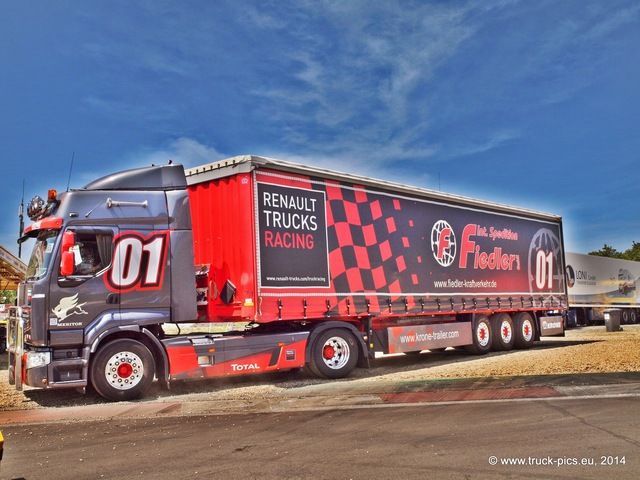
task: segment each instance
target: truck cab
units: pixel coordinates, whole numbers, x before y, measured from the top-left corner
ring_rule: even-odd
[[[65,192],[58,198],[56,191],[50,191],[46,203],[37,197],[27,211],[34,223],[26,228],[23,239],[34,238],[35,243],[27,268],[26,281],[20,285],[18,293],[19,327],[23,344],[10,350],[10,376],[26,385],[50,388],[87,387],[91,368],[107,368],[108,362],[130,362],[113,351],[102,367],[94,367],[101,351],[118,340],[118,351],[134,342],[136,351],[150,350],[153,358],[163,359],[158,339],[160,324],[196,319],[196,298],[190,213],[183,166],[171,164],[131,170],[101,178],[80,189]],[[144,372],[134,367],[128,376],[116,375],[114,386],[93,384],[98,390],[119,389],[124,397],[136,392],[128,383],[150,383],[156,372]],[[165,377],[169,366],[157,359],[155,365],[159,379]],[[194,277],[194,282],[175,280]],[[119,373],[129,373],[127,367]]]

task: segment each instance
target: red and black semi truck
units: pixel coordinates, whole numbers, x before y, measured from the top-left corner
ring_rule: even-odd
[[[23,239],[36,239],[25,280],[19,287],[17,307],[9,325],[9,381],[17,386],[82,389],[91,386],[108,400],[129,400],[143,395],[155,379],[169,386],[172,381],[304,368],[311,374],[326,378],[344,378],[357,366],[367,367],[376,354],[408,353],[462,346],[475,353],[531,347],[542,335],[563,335],[563,315],[567,308],[562,223],[559,216],[257,156],[240,156],[186,170],[176,163],[122,171],[61,194],[50,190],[47,201],[36,197],[27,210],[34,222],[25,229]],[[235,330],[210,333],[193,328],[214,322],[239,326]]]

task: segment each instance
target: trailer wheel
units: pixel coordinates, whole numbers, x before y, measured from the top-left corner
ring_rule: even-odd
[[[347,376],[352,372],[356,365],[358,357],[358,348],[357,341],[351,333],[344,329],[337,328],[324,331],[316,338],[311,347],[309,368],[316,376],[333,379],[342,378]]]
[[[96,391],[106,399],[114,401],[125,401],[138,398],[146,392],[153,381],[155,373],[155,368],[153,356],[147,347],[138,341],[127,339],[120,339],[108,343],[98,351],[91,365],[91,380]]]
[[[632,324],[636,324],[638,322],[637,311],[634,309],[632,309],[631,312],[630,317],[631,315],[631,322]]]
[[[520,312],[515,314],[513,318],[514,324],[515,340],[514,344],[515,348],[524,349],[532,347],[535,340],[535,324],[531,315],[527,312]]]
[[[466,349],[472,353],[477,354],[485,354],[489,352],[491,348],[491,335],[492,337],[491,327],[489,319],[486,315],[476,315],[472,323],[472,344],[467,346]]]
[[[492,330],[492,349],[498,351],[507,351],[513,348],[515,339],[513,322],[509,314],[505,313],[498,313],[491,316],[490,319]]]

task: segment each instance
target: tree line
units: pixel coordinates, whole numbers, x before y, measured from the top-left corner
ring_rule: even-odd
[[[591,255],[635,261],[640,261],[640,242],[633,241],[631,248],[624,251],[619,251],[610,245],[604,244],[603,248],[597,251],[588,252],[590,256]]]

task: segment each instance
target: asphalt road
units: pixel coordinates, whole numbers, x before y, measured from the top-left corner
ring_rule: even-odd
[[[521,392],[543,392],[536,398],[506,398],[490,394],[484,399],[467,398],[434,402],[413,394],[426,392],[429,388],[395,389],[384,388],[383,401],[375,401],[369,391],[352,398],[348,406],[309,404],[288,409],[283,405],[266,405],[259,412],[215,414],[215,406],[174,403],[105,404],[67,409],[44,409],[19,418],[0,417],[5,443],[4,459],[0,465],[0,478],[100,479],[239,478],[343,479],[414,478],[460,479],[541,478],[565,479],[588,478],[640,479],[640,399],[637,382],[629,381],[623,385],[604,384],[565,390],[562,395],[552,395],[541,385],[521,386]],[[468,390],[451,386],[450,393]],[[493,390],[509,389],[503,384]]]

